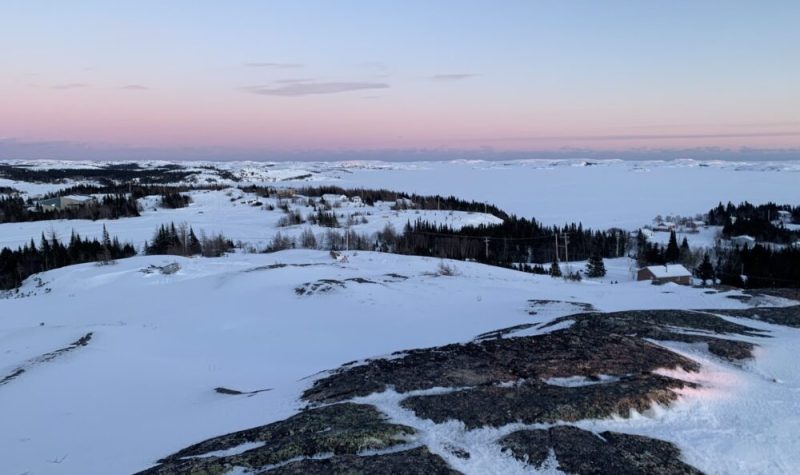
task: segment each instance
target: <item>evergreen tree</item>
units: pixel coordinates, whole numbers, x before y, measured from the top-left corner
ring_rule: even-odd
[[[554,258],[553,262],[551,264],[549,275],[552,277],[560,277],[562,276],[562,272],[557,258]]]
[[[706,280],[714,280],[714,269],[710,261],[711,260],[707,252],[704,257],[702,262],[695,271],[696,276],[702,280],[704,285],[706,285]]]
[[[676,235],[674,230],[671,231],[669,241],[666,249],[665,256],[666,262],[673,263],[679,260],[680,256],[680,250],[678,246]]]
[[[586,269],[586,273],[588,277],[593,278],[602,277],[606,275],[606,271],[603,259],[600,254],[595,252],[590,257],[588,261]]]

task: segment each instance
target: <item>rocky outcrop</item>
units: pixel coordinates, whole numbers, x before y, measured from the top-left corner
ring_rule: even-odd
[[[265,472],[271,475],[340,475],[373,474],[420,475],[453,475],[461,473],[450,468],[441,457],[431,453],[424,447],[419,447],[414,449],[392,453],[366,456],[346,455],[320,459],[307,459],[289,463]]]
[[[404,357],[386,360],[370,360],[367,364],[344,369],[319,380],[303,394],[303,399],[313,403],[330,403],[383,391],[390,386],[400,393],[437,387],[470,387],[491,385],[522,380],[541,380],[554,377],[612,375],[624,375],[646,373],[659,368],[682,368],[688,371],[695,371],[699,368],[696,362],[641,339],[621,335],[597,334],[590,332],[560,331],[532,337],[495,339],[406,352]]]
[[[747,318],[755,320],[763,321],[768,323],[798,328],[800,328],[800,305],[784,307],[760,307],[738,310],[714,310],[708,311],[715,313],[734,317]]]
[[[225,472],[235,467],[251,469],[262,469],[324,454],[343,455],[355,455],[364,451],[402,447],[415,432],[413,428],[401,425],[388,423],[380,412],[371,405],[344,403],[304,411],[285,420],[213,438],[188,447],[160,460],[158,465],[140,473],[158,475],[193,473],[216,474]],[[248,444],[252,447],[242,451],[236,450]]]
[[[552,452],[558,464],[557,468],[567,473],[581,475],[692,475],[702,473],[681,460],[679,450],[671,443],[647,437],[613,432],[604,432],[597,434],[571,426],[557,426],[549,429],[523,430],[512,433],[499,441],[501,446],[510,451],[514,457],[538,468],[543,466]]]
[[[450,420],[460,420],[468,430],[491,425],[497,427],[517,422],[529,424],[604,418],[613,415],[627,416],[633,411],[643,412],[656,403],[668,405],[678,397],[672,390],[694,385],[683,381],[658,375],[646,374],[622,378],[618,381],[570,387],[552,385],[535,380],[510,386],[483,386],[441,394],[408,397],[400,405],[414,411],[417,416],[440,423]]]
[[[317,380],[302,396],[309,408],[286,420],[210,439],[182,450],[161,460],[144,474],[222,473],[234,467],[278,473],[455,473],[441,457],[413,444],[414,428],[390,423],[374,406],[346,401],[391,389],[405,396],[399,404],[420,417],[437,423],[460,420],[468,430],[488,426],[498,427],[517,422],[555,424],[646,411],[655,404],[668,406],[677,399],[677,390],[697,385],[663,375],[659,369],[678,369],[693,373],[701,368],[695,361],[653,342],[665,341],[695,343],[720,358],[734,362],[751,357],[754,344],[740,338],[766,337],[765,332],[732,322],[708,312],[659,310],[606,313],[590,312],[568,316],[534,328],[538,335],[514,337],[515,333],[533,328],[531,323],[487,333],[472,342],[399,352],[387,359],[374,359],[344,366]],[[669,443],[645,437],[607,432],[598,435],[566,425],[548,429],[517,431],[498,442],[516,457],[538,467],[554,452],[560,469],[570,473],[693,474],[700,472],[681,461],[678,449]],[[317,293],[345,285],[342,281],[319,281],[302,288],[301,294]],[[769,318],[788,318],[792,310],[777,310]],[[470,454],[455,447],[454,457],[469,458]]]

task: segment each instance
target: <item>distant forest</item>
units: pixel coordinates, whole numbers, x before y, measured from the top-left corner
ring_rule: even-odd
[[[91,202],[79,207],[70,208],[61,210],[57,209],[48,210],[38,206],[33,206],[18,196],[12,196],[0,197],[0,223],[66,219],[88,219],[92,220],[105,219],[117,219],[123,217],[135,217],[140,215],[136,199],[118,193],[117,195],[106,195],[101,199],[95,202]]]
[[[792,222],[800,224],[800,207],[771,203],[755,205],[749,203],[718,205],[707,213],[707,224],[722,226],[723,238],[744,234],[778,245],[709,250],[714,259],[705,259],[705,252],[690,249],[687,242],[678,243],[673,235],[666,246],[650,243],[641,233],[636,238],[619,229],[600,230],[584,229],[580,222],[560,226],[545,226],[535,220],[511,215],[492,204],[438,195],[425,196],[382,189],[349,189],[333,186],[288,188],[247,185],[238,187],[241,191],[277,199],[286,214],[282,226],[294,226],[305,222],[331,228],[319,237],[305,232],[298,240],[278,234],[266,251],[298,247],[377,250],[402,254],[469,260],[541,273],[544,264],[567,260],[577,261],[635,255],[640,265],[680,262],[706,277],[711,273],[724,284],[751,287],[800,287],[800,250],[790,245],[800,239],[800,232],[776,223],[781,210],[788,213]],[[136,199],[148,196],[160,196],[160,206],[175,208],[187,206],[192,200],[184,193],[195,190],[219,190],[227,188],[217,184],[165,184],[178,182],[190,174],[177,165],[143,169],[137,165],[112,165],[95,169],[62,169],[38,170],[0,164],[0,175],[11,179],[40,182],[88,179],[97,183],[77,185],[46,196],[51,197],[70,194],[106,195],[96,203],[66,210],[29,209],[32,204],[18,197],[17,190],[7,187],[0,189],[0,223],[52,219],[109,219],[140,215]],[[394,208],[488,213],[501,219],[503,223],[453,228],[420,220],[409,222],[400,231],[388,228],[371,236],[334,230],[343,227],[330,204],[314,204],[315,213],[304,216],[279,202],[296,196],[321,197],[326,194],[358,197],[368,206],[380,201],[393,203]],[[31,243],[15,251],[4,249],[0,255],[0,288],[13,288],[31,273],[80,262],[133,255],[133,247],[119,246],[117,240],[89,241],[74,235],[67,246],[45,239],[38,245]],[[197,237],[190,228],[172,225],[158,229],[145,251],[150,254],[219,255],[229,250],[233,243],[221,236]]]
[[[730,203],[724,205],[720,204],[708,212],[707,219],[708,224],[722,227],[722,238],[729,238],[741,235],[748,235],[766,244],[758,243],[751,247],[725,247],[718,245],[699,253],[690,249],[685,240],[679,245],[673,232],[666,247],[648,241],[640,231],[637,240],[637,259],[642,266],[669,263],[681,263],[694,270],[695,276],[718,279],[722,284],[750,288],[785,287],[800,288],[800,248],[796,244],[800,238],[800,231],[786,228],[783,223],[778,222],[779,211],[787,211],[794,223],[800,222],[800,207],[771,203],[756,205],[745,202],[738,205]]]
[[[107,164],[103,166],[94,168],[61,168],[39,169],[16,165],[4,164],[0,163],[0,176],[11,180],[38,183],[62,183],[66,180],[89,180],[106,185],[112,185],[116,183],[136,181],[147,183],[172,183],[182,181],[193,173],[179,165],[171,164],[149,168],[145,168],[135,164]]]
[[[55,236],[48,237],[42,236],[38,245],[33,241],[15,250],[4,247],[0,252],[0,290],[7,290],[16,288],[28,277],[34,274],[74,264],[99,261],[104,262],[110,262],[115,259],[130,257],[137,253],[131,244],[121,244],[117,238],[110,238],[104,226],[102,239],[85,239],[73,232],[67,245],[61,243]]]
[[[742,235],[753,236],[756,240],[780,244],[789,244],[800,239],[800,230],[790,230],[779,224],[773,224],[778,218],[780,210],[790,213],[792,223],[800,224],[800,206],[780,205],[769,203],[756,206],[746,202],[736,205],[729,203],[725,206],[720,204],[708,212],[707,219],[710,225],[723,226],[722,235],[726,238]]]

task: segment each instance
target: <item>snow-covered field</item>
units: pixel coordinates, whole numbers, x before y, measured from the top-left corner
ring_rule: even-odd
[[[110,473],[126,473],[147,467],[158,458],[204,438],[284,418],[298,409],[297,397],[318,372],[352,361],[402,350],[468,340],[483,332],[522,323],[545,321],[570,312],[570,308],[529,316],[529,298],[587,302],[604,311],[644,308],[740,308],[742,304],[721,294],[707,295],[704,290],[674,285],[575,283],[458,261],[456,277],[435,275],[439,260],[366,252],[352,253],[344,264],[319,251],[286,251],[268,255],[233,255],[216,259],[153,256],[125,259],[112,266],[79,265],[43,273],[41,287],[29,280],[20,292],[34,292],[32,297],[0,300],[0,375],[25,366],[26,372],[0,388],[0,440],[2,473]],[[782,452],[772,461],[782,467],[800,467],[800,440],[792,436],[797,423],[800,381],[785,351],[800,340],[800,331],[781,328],[759,354],[764,357],[745,369],[712,361],[699,377],[711,386],[707,391],[687,394],[677,408],[620,422],[603,421],[675,441],[699,467],[713,473],[768,473],[762,455]],[[91,331],[92,342],[48,362],[27,364],[35,357],[68,345]],[[326,293],[298,296],[295,287],[322,279],[335,279],[345,284]],[[729,443],[741,431],[749,436],[748,451],[734,460],[737,465],[718,465],[720,457],[732,457]],[[183,269],[172,275],[142,273],[143,268],[177,261]],[[219,386],[246,391],[271,388],[251,397],[233,397],[213,392]],[[363,278],[375,283],[358,283],[350,278]]]
[[[657,214],[690,216],[707,211],[719,203],[748,201],[756,203],[771,201],[779,203],[796,203],[800,197],[797,184],[800,180],[800,161],[758,162],[704,161],[685,159],[668,161],[570,160],[549,160],[414,162],[224,162],[183,162],[186,167],[198,171],[197,183],[205,183],[208,178],[232,185],[232,181],[217,178],[202,166],[212,165],[232,173],[248,183],[284,186],[332,184],[348,188],[360,187],[381,188],[425,194],[454,195],[464,199],[489,202],[517,215],[536,218],[547,225],[581,221],[587,227],[635,229],[651,222]],[[6,163],[25,164],[38,168],[95,167],[95,162],[31,161],[14,161]],[[144,167],[164,166],[167,162],[139,162]],[[26,190],[27,185],[5,184]]]
[[[83,264],[54,270],[29,278],[20,290],[0,297],[0,474],[130,473],[151,466],[158,459],[199,440],[289,417],[300,409],[299,396],[323,372],[346,363],[403,350],[469,341],[482,333],[521,324],[545,322],[592,307],[598,310],[744,308],[748,305],[789,305],[783,298],[761,297],[744,304],[736,292],[717,293],[673,284],[658,286],[633,281],[630,258],[606,259],[607,276],[575,283],[467,262],[452,262],[456,276],[440,275],[438,259],[369,252],[346,252],[347,260],[335,260],[326,251],[292,250],[269,254],[234,253],[217,259],[142,255],[105,266]],[[227,162],[214,164],[250,183],[289,186],[328,184],[454,196],[493,203],[504,210],[552,224],[581,220],[586,227],[635,229],[650,223],[655,215],[695,215],[725,200],[799,204],[800,162],[752,163],[676,161],[642,162],[558,160],[554,161],[405,163],[358,162],[281,164]],[[678,376],[702,383],[702,389],[684,391],[677,404],[631,417],[578,422],[580,427],[648,435],[676,443],[687,462],[711,474],[792,473],[800,472],[800,376],[794,363],[800,330],[749,320],[732,320],[771,332],[771,339],[759,339],[755,358],[740,366],[714,358],[697,346],[659,342],[702,363],[702,372]],[[199,233],[218,234],[263,249],[278,232],[295,237],[308,228],[320,235],[326,228],[306,225],[278,227],[283,211],[263,209],[276,202],[245,194],[229,181],[230,190],[189,192],[194,202],[184,209],[161,209],[154,198],[144,198],[142,217],[95,221],[71,220],[0,224],[0,246],[16,247],[51,232],[66,240],[72,230],[88,237],[100,237],[104,224],[111,235],[140,247],[161,223],[188,223]],[[365,398],[399,422],[417,428],[430,448],[467,473],[516,473],[524,468],[490,442],[518,427],[466,431],[460,423],[432,424],[399,407],[391,391]],[[419,219],[457,227],[500,221],[488,214],[441,211],[391,210],[391,202],[368,207],[348,203],[334,209],[337,215],[358,217],[351,229],[364,235]],[[0,179],[0,183],[36,195],[75,184],[43,185]],[[686,236],[693,247],[713,245],[718,229],[711,227]],[[472,449],[470,461],[453,458],[435,448],[449,442]],[[200,181],[226,182],[202,163],[190,163]],[[142,270],[175,262],[181,269],[173,274]],[[214,392],[217,387],[262,393],[233,396]],[[48,357],[91,333],[89,343]],[[63,167],[62,162],[36,162],[36,169]],[[668,233],[655,233],[654,241],[667,242]],[[98,164],[73,162],[71,167],[92,167]],[[586,263],[564,264],[576,270]],[[577,384],[568,378],[558,384]]]
[[[73,230],[82,236],[100,238],[104,225],[112,236],[118,236],[122,242],[130,242],[141,249],[145,241],[150,241],[159,225],[172,223],[191,225],[197,233],[204,232],[210,235],[220,233],[235,242],[240,241],[260,250],[267,246],[279,231],[284,236],[298,237],[306,228],[321,236],[328,228],[303,224],[279,228],[279,220],[286,215],[280,210],[267,211],[264,206],[277,204],[276,199],[260,198],[253,194],[234,189],[219,191],[198,191],[186,193],[195,201],[186,208],[174,209],[159,208],[156,196],[140,199],[143,209],[140,217],[111,220],[54,220],[0,224],[0,248],[5,247],[15,248],[30,242],[32,237],[38,243],[42,234],[49,237],[53,233],[64,242]],[[489,214],[454,211],[419,210],[391,210],[393,203],[380,202],[372,206],[344,203],[333,210],[343,226],[347,221],[347,216],[353,215],[358,218],[350,230],[360,234],[370,235],[390,224],[396,231],[401,232],[405,224],[419,219],[459,229],[466,225],[492,224],[502,222],[499,218]],[[291,204],[291,209],[301,212],[305,217],[314,212],[310,207]],[[247,202],[259,201],[262,205],[254,206]],[[367,223],[361,223],[362,216]]]

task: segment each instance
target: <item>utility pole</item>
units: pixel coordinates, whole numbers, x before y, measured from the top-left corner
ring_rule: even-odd
[[[485,237],[484,239],[485,247],[485,257],[488,262],[489,254],[489,244],[490,240],[489,237]]]
[[[615,234],[616,234],[616,255],[614,256],[619,257],[620,255],[619,247],[620,241],[620,232],[618,229]]]
[[[559,260],[559,252],[558,235],[559,234],[555,233],[555,261],[558,262]]]

